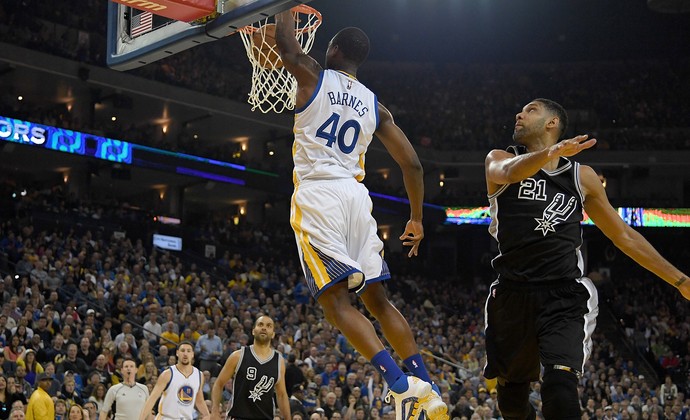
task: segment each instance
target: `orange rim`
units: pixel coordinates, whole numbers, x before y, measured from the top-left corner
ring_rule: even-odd
[[[299,13],[308,15],[312,15],[316,16],[317,20],[311,25],[296,29],[296,33],[306,33],[314,31],[319,27],[322,22],[322,16],[320,12],[312,7],[304,4],[301,4],[290,9],[294,13]],[[250,25],[243,27],[237,30],[247,34],[251,34],[259,30],[261,28]]]

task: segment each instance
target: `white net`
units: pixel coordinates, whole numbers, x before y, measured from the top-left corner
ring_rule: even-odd
[[[275,43],[275,28],[274,17],[271,16],[252,25],[243,28],[239,31],[252,67],[252,86],[249,95],[248,102],[252,107],[252,111],[259,110],[264,113],[273,112],[280,113],[286,110],[293,110],[295,106],[296,94],[296,80],[284,67],[279,57]],[[296,37],[304,52],[308,53],[313,45],[316,31],[321,23],[321,16],[319,12],[307,5],[300,5],[291,9],[295,18],[295,31]]]

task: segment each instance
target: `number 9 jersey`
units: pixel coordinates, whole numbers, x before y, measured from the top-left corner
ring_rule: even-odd
[[[324,70],[320,73],[319,80],[312,96],[304,106],[295,110],[294,140],[293,149],[294,171],[293,180],[296,185],[305,180],[316,180],[354,178],[358,181],[363,181],[365,174],[365,153],[379,124],[378,109],[378,101],[376,95],[354,77],[342,71]]]

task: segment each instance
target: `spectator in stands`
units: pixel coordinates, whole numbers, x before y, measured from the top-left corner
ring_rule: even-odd
[[[20,345],[25,346],[29,341],[31,335],[29,333],[26,326],[27,324],[26,318],[20,318],[16,327],[12,329],[13,336],[18,336]]]
[[[12,403],[13,402],[12,397],[7,387],[7,380],[4,375],[0,375],[0,419],[6,419],[8,418]]]
[[[64,344],[64,339],[61,333],[57,333],[53,338],[51,347],[42,349],[38,351],[37,356],[37,360],[41,363],[49,362],[60,363],[65,355]]]
[[[144,384],[155,383],[159,375],[159,370],[153,362],[148,362],[142,365],[144,371],[137,377],[137,382]],[[161,366],[161,369],[167,368],[167,364]]]
[[[97,383],[89,395],[88,401],[96,403],[98,406],[102,406],[107,392],[107,389],[105,385],[101,383]],[[86,404],[85,407],[86,409]]]
[[[206,331],[205,335],[201,335],[195,346],[195,352],[200,362],[199,369],[203,371],[209,370],[213,376],[216,376],[220,368],[219,362],[223,351],[223,345],[221,339],[215,334],[216,329],[212,321],[207,321],[204,326]]]
[[[89,369],[88,365],[86,363],[83,359],[78,358],[78,345],[72,343],[67,346],[67,352],[66,356],[61,363],[58,363],[57,366],[56,371],[58,375],[63,375],[65,372],[70,371],[74,372],[82,378],[86,378],[86,375]]]
[[[57,397],[66,401],[69,406],[76,404],[81,405],[84,401],[82,397],[76,388],[76,380],[72,377],[65,377],[64,381],[61,389],[57,396]]]
[[[56,419],[61,419],[66,420],[67,418],[67,403],[65,400],[57,398],[56,400],[55,398],[54,404]]]
[[[12,362],[16,362],[17,358],[23,353],[25,349],[21,341],[19,336],[13,335],[10,339],[9,343],[4,348],[4,355],[5,359]]]
[[[165,329],[161,336],[161,344],[166,345],[169,350],[175,349],[177,345],[180,341],[180,337],[175,331],[175,324],[172,322],[167,322],[165,325]]]
[[[303,419],[307,419],[307,413],[303,403],[304,393],[304,388],[302,384],[297,384],[292,387],[290,391],[292,395],[290,397],[290,411],[293,416],[297,413],[299,413]]]
[[[156,366],[163,366],[167,363],[168,359],[168,347],[165,345],[161,345],[158,349],[158,356],[156,356],[154,361]]]
[[[109,385],[111,382],[111,376],[113,369],[111,369],[109,365],[105,354],[102,353],[97,356],[93,366],[92,372],[97,372],[100,376],[100,382]]]
[[[158,321],[158,317],[156,312],[150,312],[148,321],[143,325],[144,330],[143,333],[144,338],[149,341],[151,345],[155,345],[158,343],[159,337],[162,333],[162,325]]]
[[[26,410],[27,418],[31,420],[55,420],[55,411],[52,399],[47,392],[52,378],[43,373],[37,377],[37,381],[38,385],[36,389],[32,394]]]
[[[120,343],[126,340],[127,335],[132,335],[132,324],[128,322],[124,322],[122,325],[122,331],[116,336],[114,340],[117,347]],[[132,350],[136,351],[137,347],[136,342],[132,343],[128,341],[127,342]]]
[[[92,366],[96,359],[97,355],[93,349],[91,345],[91,339],[87,336],[83,335],[79,342],[79,347],[78,351],[77,358],[84,361],[88,368]]]
[[[123,297],[119,297],[115,306],[111,311],[110,318],[113,325],[113,329],[117,335],[121,332],[122,323],[126,318],[129,310],[128,308],[126,299]]]
[[[678,387],[674,384],[670,375],[666,375],[664,382],[660,387],[659,396],[659,401],[661,405],[672,404],[678,395]]]
[[[668,373],[673,374],[676,372],[680,365],[680,358],[675,354],[673,350],[668,350],[663,358],[662,357],[661,364],[662,368]]]
[[[98,420],[98,410],[100,406],[100,404],[94,401],[88,400],[90,401],[85,402],[83,406],[83,408],[87,413],[88,411],[88,419],[91,420]]]
[[[10,414],[9,419],[10,420],[25,420],[26,416],[23,410],[21,409],[13,409]]]
[[[22,393],[28,398],[30,397],[33,391],[33,386],[25,379],[26,375],[26,368],[22,366],[17,366],[15,373],[15,382],[17,391]]]
[[[6,360],[5,355],[3,351],[0,351],[0,374],[10,375],[14,375],[14,374],[16,370],[16,363]]]
[[[68,411],[68,415],[67,419],[70,420],[84,420],[88,419],[85,416],[84,410],[80,403],[73,403],[72,405],[71,403]]]
[[[42,314],[36,322],[36,327],[34,330],[34,334],[40,337],[42,344],[51,343],[53,335],[48,326],[48,319],[44,316]]]
[[[27,405],[28,399],[24,393],[16,385],[16,378],[13,376],[6,377],[7,385],[7,392],[10,396],[12,403],[10,404],[18,403],[23,405]]]
[[[17,359],[17,366],[23,366],[26,370],[26,374],[25,378],[33,387],[37,374],[43,373],[44,369],[42,365],[36,361],[36,353],[33,349],[29,349],[24,352],[24,354]]]

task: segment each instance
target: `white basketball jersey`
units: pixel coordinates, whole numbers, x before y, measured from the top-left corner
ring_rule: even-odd
[[[158,410],[157,420],[171,419],[182,420],[192,420],[197,393],[200,391],[201,375],[200,371],[194,366],[190,377],[185,377],[174,365],[169,368],[171,372],[171,379],[162,395],[160,399]]]
[[[295,140],[293,146],[294,173],[293,180],[297,184],[306,180],[354,178],[360,181],[365,177],[364,156],[373,135],[378,126],[378,103],[376,95],[354,77],[344,72],[324,69],[321,73],[316,89],[306,105],[296,110],[294,128]]]

